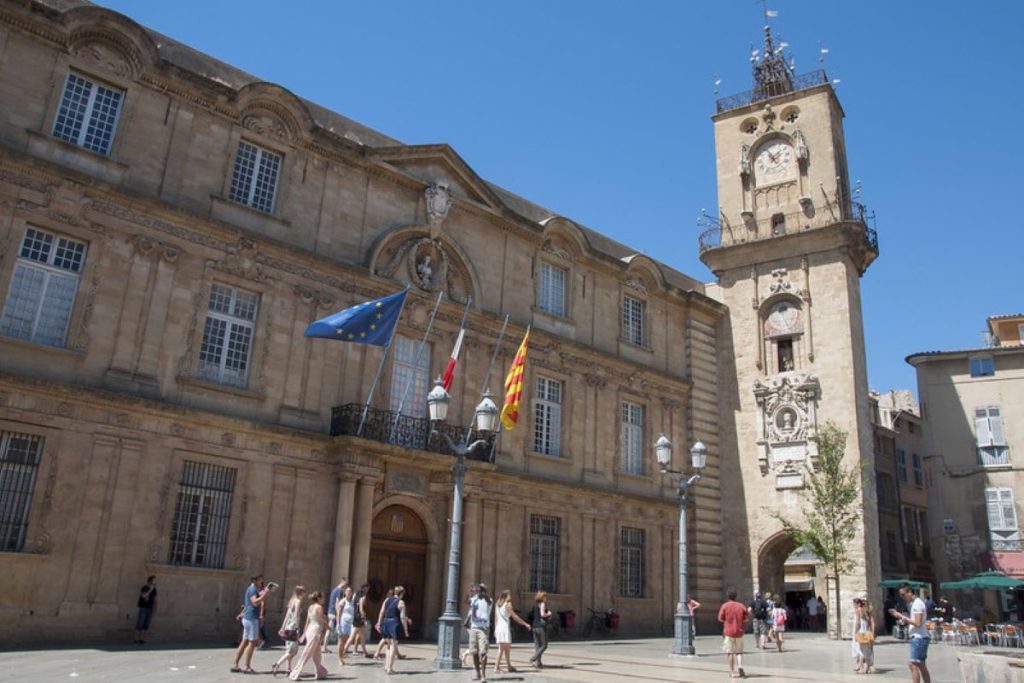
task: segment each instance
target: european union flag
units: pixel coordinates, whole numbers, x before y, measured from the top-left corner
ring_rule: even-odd
[[[305,337],[317,337],[355,343],[383,346],[387,345],[401,313],[408,290],[407,289],[380,299],[358,304],[310,324],[305,333]]]

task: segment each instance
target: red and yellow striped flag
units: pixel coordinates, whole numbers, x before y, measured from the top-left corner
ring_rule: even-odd
[[[506,394],[500,417],[506,430],[512,430],[518,423],[528,343],[530,329],[528,328],[515,356],[505,380],[505,388]]]

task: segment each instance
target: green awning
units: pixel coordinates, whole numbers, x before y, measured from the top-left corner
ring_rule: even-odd
[[[879,586],[885,588],[898,588],[905,584],[908,584],[916,589],[924,588],[930,586],[930,583],[911,579],[885,579],[880,582]]]
[[[1015,579],[997,571],[987,571],[966,579],[958,581],[944,582],[939,586],[943,589],[960,590],[972,589],[993,590],[1008,590],[1024,587],[1024,580]]]

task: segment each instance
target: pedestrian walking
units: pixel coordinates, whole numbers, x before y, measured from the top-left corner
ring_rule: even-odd
[[[761,592],[755,592],[755,598],[749,605],[749,614],[752,620],[753,630],[756,648],[764,648],[766,644],[767,632],[767,624],[769,613],[769,606],[767,601],[763,599]]]
[[[772,626],[775,640],[777,646],[778,652],[782,653],[783,647],[783,641],[788,615],[786,607],[780,602],[776,603],[771,613]]]
[[[366,633],[367,623],[366,604],[368,588],[368,584],[363,584],[355,595],[354,600],[355,605],[353,622],[352,627],[352,636],[349,643],[352,647],[354,654],[359,655],[368,656],[366,649]]]
[[[405,603],[403,597],[405,592],[403,586],[395,586],[394,594],[383,602],[377,621],[377,628],[387,646],[387,652],[385,658],[385,674],[394,674],[394,660],[398,657],[397,645],[399,624],[403,627],[405,636],[409,637],[408,628],[411,621],[407,616]]]
[[[251,661],[259,635],[259,619],[261,607],[270,591],[265,589],[262,575],[251,576],[251,582],[244,595],[242,610],[239,615],[243,628],[242,638],[235,655],[230,671],[236,673],[255,673],[251,665]],[[245,660],[244,669],[239,666],[244,654]]]
[[[689,596],[687,598],[687,606],[691,617],[690,621],[691,625],[691,641],[692,643],[696,636],[696,628],[695,611],[701,607],[701,603]]]
[[[342,577],[337,585],[330,592],[327,603],[327,622],[329,632],[336,630],[336,605],[348,583],[347,577]],[[329,634],[323,638],[322,653],[329,653]]]
[[[547,605],[548,594],[544,591],[538,591],[534,597],[534,604],[531,614],[531,623],[534,642],[534,654],[529,661],[539,669],[543,669],[542,657],[548,646],[548,627],[552,614]]]
[[[146,584],[141,588],[137,604],[138,611],[135,629],[135,638],[133,642],[136,644],[145,644],[143,637],[149,628],[153,612],[155,610],[157,598],[157,589],[155,585],[156,575],[150,575],[147,579]]]
[[[908,627],[908,640],[910,649],[909,658],[909,667],[911,671],[913,683],[930,683],[930,674],[927,668],[926,662],[929,643],[929,636],[926,625],[926,607],[924,601],[917,596],[912,586],[905,583],[900,587],[899,592],[902,599],[910,605],[909,616],[898,613],[895,609],[889,610],[898,623]]]
[[[342,666],[346,665],[344,657],[348,643],[352,636],[355,617],[355,601],[353,597],[353,591],[351,586],[346,586],[336,605],[336,618],[338,638],[337,653],[338,661]]]
[[[293,595],[288,603],[281,627],[278,634],[285,641],[285,652],[272,666],[273,675],[277,675],[282,665],[286,665],[285,672],[290,673],[293,659],[298,652],[302,603],[305,596],[305,590],[303,586],[299,585],[294,588]]]
[[[718,619],[723,625],[723,651],[727,656],[727,662],[731,678],[745,677],[746,674],[742,665],[743,645],[743,639],[746,621],[750,616],[748,609],[736,600],[737,592],[734,588],[730,588],[727,593],[727,600],[721,605],[718,615]]]
[[[322,663],[321,641],[327,638],[328,627],[322,602],[324,597],[322,591],[314,591],[310,596],[310,605],[308,609],[305,629],[301,637],[300,644],[304,644],[304,648],[297,663],[291,670],[289,676],[289,680],[298,680],[306,663],[312,660],[314,664],[316,680],[326,678],[328,672]]]
[[[853,598],[853,626],[852,631],[853,635],[852,650],[856,665],[855,672],[868,674],[876,672],[873,662],[874,658],[873,646],[875,638],[875,622],[870,604],[865,598]]]
[[[813,631],[818,630],[819,606],[819,601],[813,594],[807,601],[806,606],[809,622],[809,630]]]
[[[491,620],[491,601],[487,594],[486,584],[478,583],[476,593],[470,600],[469,609],[469,636],[468,651],[473,660],[476,680],[486,681],[487,655],[489,644],[489,631]]]
[[[767,611],[764,619],[765,639],[764,647],[767,648],[775,639],[774,626],[773,611],[775,607],[775,601],[771,593],[765,593],[765,600]]]
[[[501,673],[501,662],[504,655],[508,672],[513,673],[517,671],[511,664],[510,658],[511,652],[511,619],[530,630],[531,626],[515,612],[511,599],[511,590],[504,590],[500,594],[495,604],[495,615],[496,619],[495,630],[495,640],[498,647],[498,653],[494,668],[494,673]]]

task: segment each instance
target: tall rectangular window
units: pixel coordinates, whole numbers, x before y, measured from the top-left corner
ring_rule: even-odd
[[[557,594],[558,585],[560,518],[554,517],[531,515],[530,522],[530,564],[529,591],[544,591]]]
[[[620,595],[629,598],[643,598],[645,594],[645,535],[643,529],[623,527],[620,533]]]
[[[1020,533],[1018,528],[1013,489],[1006,487],[987,487],[985,491],[985,502],[989,528],[991,551],[1020,551],[1022,547]]]
[[[225,285],[214,283],[211,288],[208,312],[204,328],[204,334],[199,356],[199,375],[206,379],[229,385],[241,387],[246,386],[259,299],[258,295]]]
[[[878,503],[879,508],[892,509],[895,507],[895,500],[894,487],[891,475],[886,472],[879,472],[877,475],[876,484]]]
[[[914,484],[917,488],[922,488],[924,484],[922,470],[922,463],[920,455],[914,452],[911,457],[912,469]]]
[[[43,445],[43,438],[35,435],[2,431],[0,435],[0,551],[17,552],[23,550],[27,529],[29,512]]]
[[[231,503],[236,476],[235,469],[185,460],[179,485],[174,519],[171,530],[168,564],[216,568],[223,568],[231,509]]]
[[[632,474],[642,475],[644,471],[644,446],[643,441],[644,419],[644,409],[642,405],[625,401],[621,403],[621,454],[623,471]]]
[[[896,455],[898,479],[900,483],[908,483],[908,476],[905,450],[901,448],[896,448]]]
[[[229,199],[267,213],[272,213],[282,160],[282,156],[240,140],[233,173]]]
[[[993,357],[978,357],[969,359],[969,368],[971,377],[982,377],[994,375],[994,364]]]
[[[917,530],[917,520],[915,510],[908,506],[903,506],[901,512],[902,513],[903,539],[905,543],[913,545],[918,545]]]
[[[917,512],[917,525],[918,541],[920,545],[927,547],[930,545],[926,511],[919,509]]]
[[[0,334],[57,347],[64,346],[86,251],[84,243],[30,227],[26,230],[14,268],[0,324]]]
[[[977,445],[980,463],[984,466],[1009,464],[1008,451],[1000,409],[996,407],[989,406],[975,409],[975,422]]]
[[[645,302],[629,296],[624,296],[622,306],[622,323],[623,337],[627,342],[639,346],[644,346],[646,342],[644,324]]]
[[[898,564],[898,557],[897,538],[895,533],[891,530],[886,532],[886,548],[887,564],[892,567]]]
[[[562,382],[542,377],[538,377],[534,402],[534,451],[538,453],[555,456],[560,456],[560,431],[562,392]]]
[[[566,316],[566,284],[567,274],[566,270],[542,261],[540,265],[540,282],[538,307],[547,312],[562,317]]]
[[[71,72],[66,81],[63,93],[54,123],[53,136],[65,141],[105,155],[109,154],[123,99],[124,91],[106,87]]]
[[[393,341],[393,361],[390,394],[390,410],[396,413],[400,411],[404,417],[399,418],[396,423],[389,424],[388,438],[391,443],[418,448],[425,448],[430,427],[425,419],[427,410],[426,397],[430,389],[429,382],[430,377],[431,347],[429,343],[422,345],[419,341],[396,334]]]

